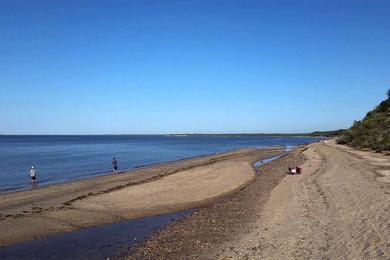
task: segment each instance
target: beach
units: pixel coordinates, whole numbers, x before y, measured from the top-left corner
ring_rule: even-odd
[[[0,196],[0,231],[2,235],[0,239],[0,245],[5,246],[52,235],[74,231],[89,227],[112,223],[120,222],[125,220],[179,211],[200,206],[238,190],[255,179],[256,173],[253,166],[255,162],[279,155],[283,153],[283,147],[272,147],[261,149],[245,149],[224,153],[161,164],[149,167],[145,167],[116,175],[97,177],[35,189],[2,194]]]
[[[186,212],[150,234],[128,247],[122,246],[121,253],[110,256],[110,259],[333,259],[341,258],[354,259],[389,259],[390,255],[390,178],[390,157],[383,154],[358,150],[336,144],[333,139],[297,147],[286,153],[282,147],[272,147],[265,149],[246,149],[152,166],[116,176],[99,177],[44,188],[1,195],[1,212],[6,212],[0,222],[2,246],[9,245],[55,234],[70,232],[89,227],[121,222],[125,220],[174,212]],[[304,172],[300,175],[288,175],[287,167],[301,165]],[[263,160],[267,162],[255,168],[256,163]],[[275,158],[271,162],[265,158]],[[75,194],[69,194],[70,189]]]
[[[369,151],[360,151],[344,146],[336,145],[334,140],[316,143],[296,149],[285,156],[259,168],[261,175],[241,190],[214,203],[200,208],[190,216],[174,223],[157,232],[151,237],[120,257],[126,259],[308,259],[390,259],[390,253],[390,181],[389,177],[390,167],[390,157]],[[287,175],[286,170],[289,165],[295,165],[303,163],[303,173],[299,175]]]

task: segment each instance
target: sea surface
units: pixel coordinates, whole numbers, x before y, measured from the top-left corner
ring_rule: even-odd
[[[320,138],[304,137],[278,137],[255,135],[257,136],[238,136],[162,135],[129,135],[47,136],[22,136],[0,135],[0,192],[7,192],[30,188],[29,170],[32,165],[37,169],[38,186],[42,186],[101,175],[110,174],[112,158],[116,157],[119,163],[119,170],[122,171],[144,166],[165,162],[228,151],[241,148],[252,147],[260,148],[277,145],[291,147],[320,140]]]

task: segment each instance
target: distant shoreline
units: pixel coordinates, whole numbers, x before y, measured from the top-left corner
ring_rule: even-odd
[[[0,136],[15,137],[26,137],[33,136],[31,137],[50,136],[56,137],[61,136],[78,136],[76,137],[85,136],[179,136],[183,137],[188,136],[198,136],[196,137],[203,136],[229,137],[250,136],[255,136],[278,137],[328,137],[326,134],[322,135],[317,135],[313,133],[218,133],[214,134],[200,133],[168,133],[166,134],[163,133],[159,134],[0,134]]]

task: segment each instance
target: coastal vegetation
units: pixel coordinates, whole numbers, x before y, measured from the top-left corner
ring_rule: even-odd
[[[345,131],[345,129],[338,129],[340,130],[326,131],[317,131],[307,134],[307,136],[318,137],[336,137],[342,135]]]
[[[374,109],[366,114],[366,116],[361,120],[355,121],[352,127],[344,132],[336,141],[340,144],[346,144],[358,148],[365,148],[372,149],[378,151],[390,151],[390,88],[387,92],[387,99],[383,101]]]

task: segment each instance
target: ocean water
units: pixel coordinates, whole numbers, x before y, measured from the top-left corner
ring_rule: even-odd
[[[127,170],[137,167],[198,156],[212,154],[247,147],[266,147],[275,145],[294,146],[320,140],[320,138],[302,137],[241,136],[190,136],[140,135],[57,136],[13,136],[5,135],[0,137],[0,192],[6,192],[23,189],[30,188],[29,170],[32,165],[37,168],[38,186],[42,186],[57,183],[86,178],[110,173],[112,157],[118,158],[120,171]]]

